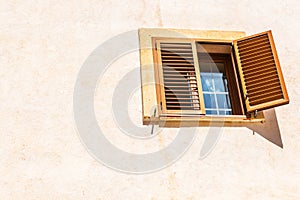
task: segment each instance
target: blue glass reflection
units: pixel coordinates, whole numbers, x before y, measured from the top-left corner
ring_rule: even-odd
[[[214,94],[204,94],[204,98],[205,108],[217,108],[216,103],[214,96]]]

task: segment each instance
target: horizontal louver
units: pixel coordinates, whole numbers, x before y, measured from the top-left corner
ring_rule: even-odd
[[[197,80],[194,63],[192,47],[191,43],[173,43],[161,42],[160,47],[162,66],[166,105],[167,110],[200,110],[199,96],[198,89]]]
[[[273,43],[270,31],[265,33],[246,38],[235,41],[235,43],[237,58],[240,70],[241,79],[244,85],[244,92],[246,100],[247,108],[249,112],[275,106],[286,103],[286,99],[285,94],[283,90],[285,90],[283,79],[281,81],[281,72],[279,64],[277,61],[277,57]]]

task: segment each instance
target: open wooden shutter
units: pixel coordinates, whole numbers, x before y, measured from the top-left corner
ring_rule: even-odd
[[[203,114],[204,110],[203,98],[201,94],[201,84],[195,43],[188,41],[177,40],[173,41],[168,40],[164,41],[157,41],[157,46],[159,69],[161,89],[161,96],[162,114]]]
[[[241,81],[245,100],[246,108],[249,113],[257,110],[262,110],[282,105],[289,103],[289,99],[280,66],[271,31],[270,31],[239,39],[234,41],[234,45],[239,71]]]

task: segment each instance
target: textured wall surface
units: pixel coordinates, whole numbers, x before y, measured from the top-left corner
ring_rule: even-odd
[[[300,80],[299,39],[300,4],[298,0],[241,1],[235,0],[189,0],[143,1],[139,0],[125,1],[57,1],[39,0],[19,1],[7,1],[1,0],[0,6],[0,199],[233,199],[300,199],[300,157],[299,114],[300,110],[299,91]],[[89,154],[78,136],[73,117],[73,95],[74,87],[79,70],[86,59],[97,46],[114,36],[141,27],[156,27],[213,30],[228,30],[245,31],[248,35],[271,29],[274,37],[291,101],[290,105],[275,108],[283,142],[282,149],[246,128],[225,128],[221,138],[211,153],[204,159],[199,159],[199,153],[209,128],[198,128],[195,140],[186,153],[174,164],[157,172],[141,175],[121,173],[106,167]],[[139,52],[133,52],[115,60],[105,73],[95,92],[95,106],[96,116],[107,138],[117,147],[131,153],[144,153],[156,151],[165,147],[172,141],[176,134],[176,130],[167,130],[150,140],[136,140],[121,133],[112,116],[112,94],[118,82],[128,71],[139,67]],[[141,123],[141,103],[140,90],[137,89],[131,96],[128,107],[132,121],[137,125]],[[139,82],[139,73],[135,81]]]

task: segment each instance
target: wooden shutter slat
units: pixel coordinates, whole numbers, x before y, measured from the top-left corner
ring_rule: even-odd
[[[265,64],[256,66],[254,66],[251,68],[246,69],[246,68],[243,70],[247,73],[245,74],[250,74],[263,73],[263,71],[265,71],[269,69],[276,69],[275,63],[269,63]]]
[[[191,49],[189,48],[191,47],[177,47],[169,48],[161,46],[162,50],[162,53],[167,52],[175,52],[173,53],[183,52],[192,53]]]
[[[242,47],[246,47],[244,46],[248,47],[250,44],[251,46],[256,45],[262,43],[267,43],[268,41],[268,37],[266,36],[258,36],[260,37],[252,38],[251,39],[249,38],[248,40],[240,41],[239,46]]]
[[[248,67],[254,64],[259,63],[268,62],[268,63],[272,61],[269,61],[273,59],[273,55],[271,54],[268,55],[263,57],[261,57],[257,59],[253,58],[253,60],[251,59],[247,59],[247,61],[245,61],[241,59],[241,61],[243,62],[243,66],[244,64],[246,68],[248,64],[249,65]]]
[[[251,52],[240,54],[241,59],[246,58],[250,56],[257,56],[267,53],[272,53],[271,49],[269,48],[271,47],[266,47],[262,48],[262,49]]]
[[[191,67],[185,66],[187,67],[181,66],[174,66],[173,69],[170,69],[169,65],[168,67],[163,67],[163,70],[167,70],[168,71],[173,70],[174,71],[175,70],[177,72],[181,72],[185,71],[186,72],[190,72],[190,70],[193,70],[193,67]]]
[[[280,85],[276,85],[272,87],[270,87],[270,90],[274,90],[272,91],[271,91],[267,93],[263,91],[261,91],[253,92],[253,98],[257,98],[264,95],[269,94],[270,94],[274,91],[276,92],[279,88],[280,90]]]
[[[184,65],[180,64],[182,65],[166,65],[168,66],[163,65],[163,69],[166,70],[173,70],[178,71],[179,69],[192,70],[193,70],[193,65]]]
[[[172,59],[165,58],[164,61],[164,63],[191,63],[194,61],[190,59],[176,59],[172,58]]]
[[[169,72],[163,72],[165,73],[165,77],[173,78],[176,77],[176,78],[183,77],[187,77],[186,75],[182,74],[177,75],[179,74],[177,73],[173,74]],[[190,76],[189,77],[190,78],[196,78],[196,75],[192,75]]]
[[[250,101],[250,106],[251,104],[254,105],[264,103],[266,101],[275,101],[280,99],[281,97],[282,99],[282,94],[277,94],[277,95],[265,97],[266,98],[255,99],[257,100]]]
[[[248,81],[249,84],[251,84],[251,81],[256,82],[261,80],[262,81],[266,79],[268,75],[272,75],[276,74],[276,70],[274,69],[269,69],[263,73],[252,74],[245,76],[244,77],[246,81]]]
[[[244,50],[242,54],[241,52],[240,55],[241,57],[245,55],[250,55],[255,54],[260,52],[264,52],[266,50],[270,50],[270,46],[269,46],[263,45],[265,46],[258,47],[254,48],[256,49]]]
[[[250,79],[250,78],[244,80],[250,85],[255,84],[255,83],[266,80],[271,79],[272,79],[276,80],[278,76],[276,72],[277,71],[273,72],[275,71],[268,71],[270,72],[260,75],[262,76],[258,78],[254,78],[254,77]]]
[[[161,46],[164,50],[168,50],[171,49],[175,51],[178,51],[178,46],[180,49],[181,50],[186,50],[190,51],[190,47],[191,45],[186,44],[188,45],[165,45],[161,44]]]
[[[177,104],[175,105],[179,104],[182,105],[189,104],[187,105],[193,104],[197,104],[198,106],[199,102],[195,101],[194,102],[180,101],[181,102],[177,101],[169,101],[170,106],[172,104]]]
[[[172,96],[175,97],[173,96],[180,97],[180,96],[183,97],[190,98],[192,96],[196,98],[198,96],[196,95],[189,95],[189,93],[175,93],[177,94],[171,93],[166,93],[166,96],[170,96],[168,97]]]
[[[259,78],[264,77],[270,74],[276,74],[276,68],[274,67],[270,68],[272,67],[268,68],[267,68],[263,70],[262,70],[258,73],[250,73],[244,76],[247,81],[253,80],[257,80]]]
[[[174,78],[168,78],[166,77],[163,79],[171,81],[177,81],[175,82],[180,81],[185,81],[188,79],[184,77],[177,77],[177,76]],[[189,77],[190,80],[196,80],[196,79],[195,75],[194,77]]]
[[[175,97],[177,98],[173,97],[175,98],[169,97],[170,100],[178,100],[176,99],[183,100],[198,100],[198,98],[189,98]]]
[[[186,81],[184,82],[185,81],[178,82],[170,81],[172,82],[165,80],[165,86],[166,88],[178,86],[185,87],[189,86],[191,83],[186,83]],[[193,84],[197,82],[193,81]]]
[[[190,94],[190,95],[191,96],[195,95],[196,96],[198,95],[196,94],[191,94],[190,93],[193,91],[189,89],[185,90],[177,88],[172,89],[166,88],[165,89],[166,93],[173,94],[174,96],[183,94],[185,95],[189,94]]]
[[[181,70],[167,69],[162,69],[165,71],[169,73],[171,72],[180,74],[181,73],[188,73],[192,71],[188,70]]]
[[[190,62],[183,63],[181,62],[163,62],[163,66],[168,66],[172,67],[179,66],[194,66],[194,64]]]
[[[275,82],[271,80],[267,82],[266,81],[263,85],[257,86],[255,86],[251,88],[252,87],[248,87],[248,91],[254,93],[254,94],[258,92],[264,92],[264,88],[273,87],[271,86],[277,85],[281,85],[277,82]],[[257,88],[259,89],[261,90],[257,90]]]
[[[246,108],[248,112],[252,112],[256,110],[262,110],[281,105],[287,104],[289,100],[281,70],[271,31],[270,31],[240,39],[234,41],[234,46],[238,65],[241,82],[245,100]]]
[[[262,61],[254,63],[250,64],[252,65],[248,64],[243,65],[243,68],[246,69],[253,69],[253,67],[256,67],[261,65],[272,64],[276,64],[274,62],[267,60],[262,60]]]
[[[180,47],[188,46],[190,49],[191,44],[189,43],[163,43],[163,42],[159,44],[163,47],[172,47],[177,46],[175,47],[182,46]]]
[[[163,50],[162,52],[161,50],[161,55],[164,56],[180,56],[182,54],[187,56],[188,57],[192,57],[192,52],[188,51],[178,51],[174,52],[176,51],[167,50]]]
[[[270,51],[262,52],[257,52],[257,54],[248,55],[244,56],[244,59],[241,55],[241,60],[244,62],[248,62],[249,60],[254,61],[254,60],[263,59],[261,58],[265,59],[266,56],[272,56],[272,52],[269,50]]]
[[[244,50],[247,51],[254,51],[258,48],[264,47],[268,47],[269,43],[270,42],[262,42],[264,43],[260,43],[253,45],[246,46],[242,49]]]
[[[250,91],[260,90],[259,91],[267,89],[265,86],[266,85],[272,83],[278,83],[277,80],[278,79],[268,79],[263,81],[262,81],[258,84],[254,84],[250,85],[250,83],[247,87],[248,89],[248,93]]]
[[[188,106],[176,105],[167,105],[167,107],[174,108],[179,108],[177,109],[185,108],[189,108],[198,109],[201,107],[198,105],[193,106],[195,105]]]
[[[187,79],[181,79],[171,80],[166,78],[163,80],[167,81],[168,84],[173,85],[179,85],[177,84],[182,85],[187,85],[186,80],[187,82]],[[191,83],[196,83],[196,80],[192,79],[189,80]]]
[[[165,83],[166,81],[168,85],[187,85],[192,83],[196,83],[196,80],[190,79],[189,80],[190,83],[186,83],[187,79],[175,80],[164,79],[165,81]]]
[[[161,55],[162,58],[167,59],[180,59],[180,58],[185,60],[189,60],[194,58],[191,56],[186,56],[183,58],[177,55]]]
[[[277,89],[276,88],[276,87],[271,88],[274,89],[267,92],[261,92],[260,94],[256,93],[257,94],[252,94],[252,100],[260,99],[261,98],[270,97],[274,95],[279,95],[279,94],[283,95],[280,93],[279,93]]]

